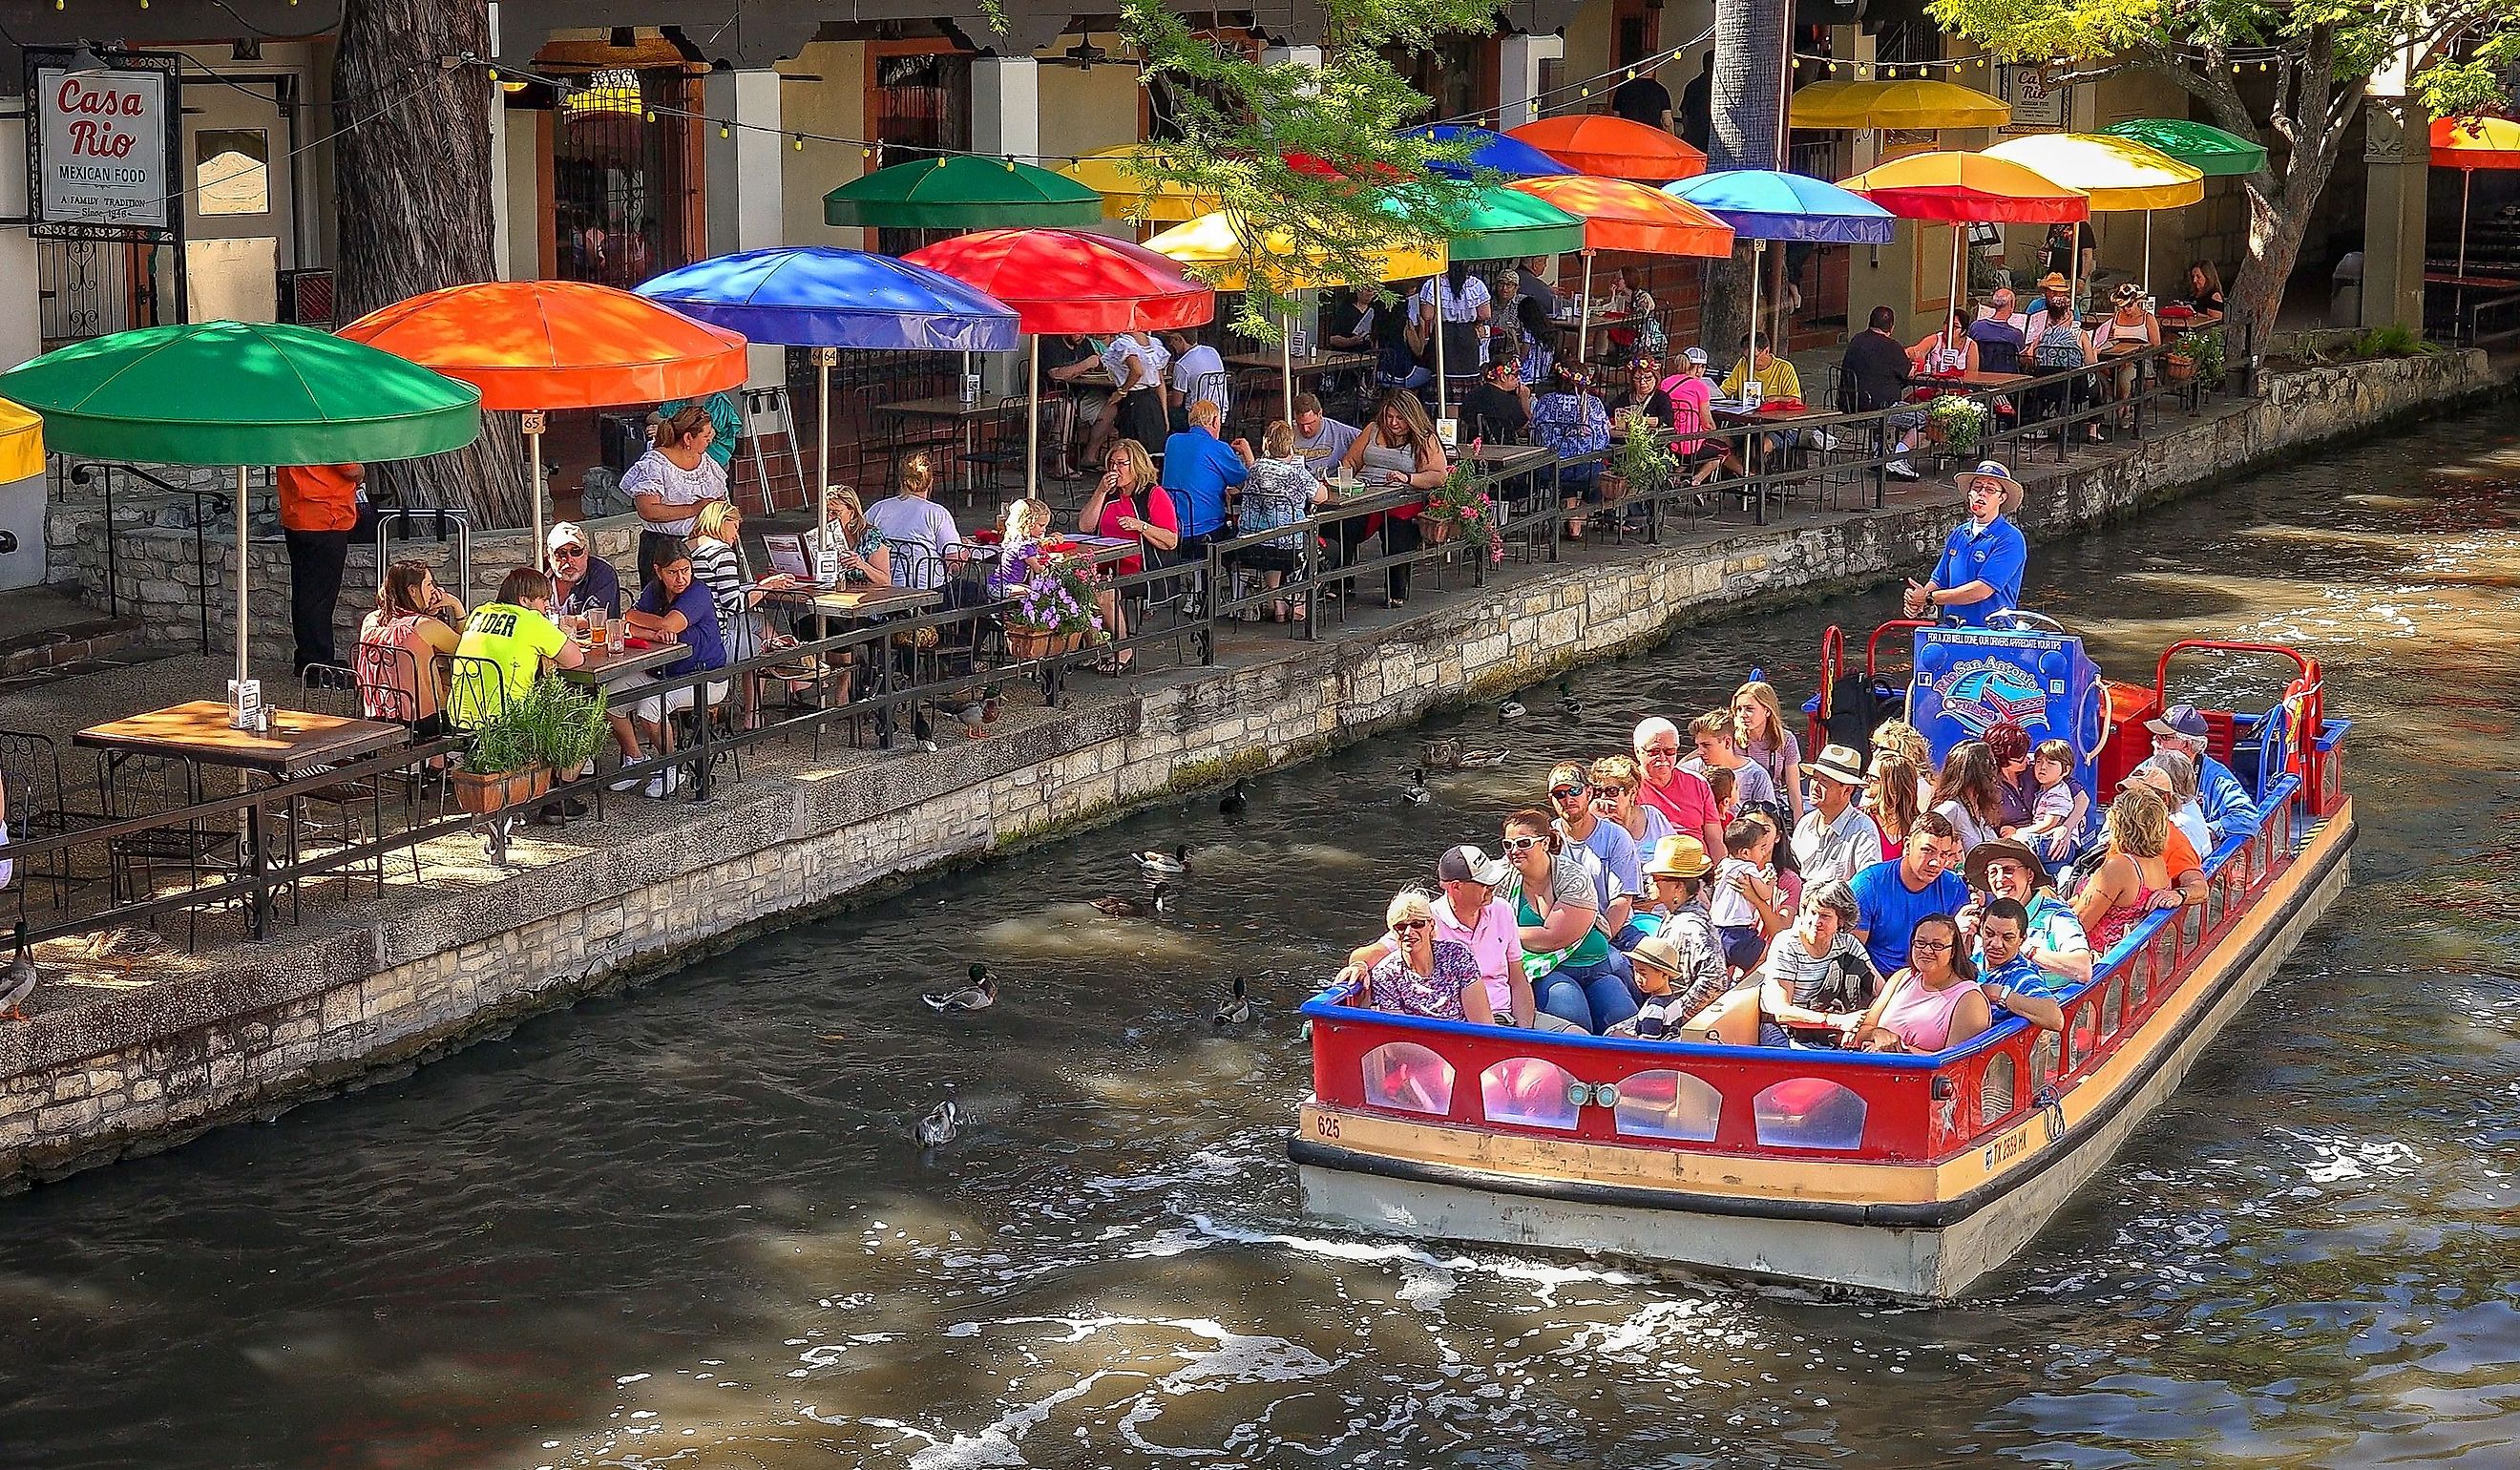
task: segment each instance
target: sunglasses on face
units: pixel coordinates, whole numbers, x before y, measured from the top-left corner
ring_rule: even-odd
[[[1547,839],[1540,837],[1524,837],[1507,836],[1502,839],[1502,845],[1505,850],[1511,853],[1522,853],[1536,847],[1546,846]]]
[[[563,559],[574,560],[583,558],[586,554],[585,549],[581,547],[563,547],[553,553],[555,559]]]
[[[1403,934],[1424,931],[1431,927],[1429,921],[1418,920],[1405,920],[1392,925],[1392,929],[1395,934]]]
[[[1553,799],[1561,801],[1579,798],[1586,794],[1586,788],[1579,786],[1556,786],[1552,788],[1550,793]]]
[[[1591,792],[1596,796],[1614,799],[1624,796],[1628,789],[1622,785],[1612,784],[1608,785],[1595,784],[1590,787]]]

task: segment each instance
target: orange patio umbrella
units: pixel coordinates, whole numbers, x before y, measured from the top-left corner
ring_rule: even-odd
[[[2061,185],[2022,164],[1978,153],[1937,151],[1902,156],[1841,182],[1841,186],[1907,219],[1948,221],[1954,225],[1949,306],[1958,305],[1961,224],[1973,223],[2073,223],[2089,219],[2092,201],[2084,192]],[[2078,268],[2080,249],[2068,252]]]
[[[1540,119],[1509,130],[1506,135],[1537,149],[1586,175],[1661,184],[1700,174],[1707,168],[1704,153],[1663,130],[1611,114],[1566,114]]]
[[[2462,193],[2453,315],[2463,309],[2465,252],[2473,174],[2478,169],[2520,169],[2520,123],[2503,117],[2433,118],[2429,130],[2430,163],[2437,167],[2457,167],[2462,172]]]
[[[1699,206],[1639,183],[1578,174],[1514,179],[1504,186],[1532,196],[1585,221],[1584,273],[1577,354],[1579,362],[1585,357],[1589,328],[1593,259],[1597,250],[1607,249],[1673,255],[1714,257],[1731,255],[1733,245],[1733,229]]]
[[[634,292],[587,283],[539,280],[478,283],[443,289],[378,309],[339,329],[338,335],[387,351],[479,389],[483,408],[522,412],[530,455],[533,556],[540,564],[543,537],[541,435],[544,412],[695,398],[742,386],[747,375],[747,343],[736,333],[702,324]]]

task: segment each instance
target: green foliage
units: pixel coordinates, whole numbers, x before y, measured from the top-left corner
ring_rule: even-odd
[[[1642,414],[1634,412],[1621,416],[1626,419],[1624,437],[1614,437],[1604,467],[1607,472],[1621,476],[1628,482],[1632,494],[1648,494],[1665,488],[1680,475],[1680,463],[1653,420]]]
[[[1192,27],[1192,19],[1159,0],[1127,0],[1121,31],[1143,57],[1148,81],[1167,80],[1179,100],[1179,137],[1142,158],[1145,181],[1223,200],[1244,249],[1238,268],[1199,272],[1214,281],[1240,277],[1247,285],[1232,326],[1246,336],[1273,342],[1308,287],[1378,284],[1377,248],[1440,241],[1481,182],[1429,178],[1429,162],[1462,160],[1462,147],[1403,136],[1401,130],[1425,119],[1431,104],[1408,84],[1383,54],[1383,47],[1421,49],[1444,31],[1485,30],[1494,22],[1494,0],[1325,0],[1323,65],[1264,64],[1220,46]],[[1289,166],[1285,155],[1307,155],[1330,166],[1328,174]]]
[[[477,775],[500,774],[539,763],[559,771],[573,771],[594,755],[605,735],[607,701],[603,692],[581,693],[562,679],[544,677],[474,731],[472,742],[463,758],[463,770]]]
[[[1926,411],[1927,422],[1939,435],[1946,450],[1956,457],[1966,459],[1975,454],[1983,436],[1988,411],[1984,405],[1965,396],[1947,394],[1936,398]]]
[[[2424,340],[2416,329],[2407,324],[2395,323],[2366,330],[2354,339],[2349,349],[2350,355],[2358,359],[2400,358],[2433,353],[2441,350],[2437,344]]]
[[[2171,354],[2195,363],[2198,378],[2209,385],[2221,382],[2226,373],[2226,343],[2220,328],[2207,327],[2190,330],[2178,336],[2171,344]]]

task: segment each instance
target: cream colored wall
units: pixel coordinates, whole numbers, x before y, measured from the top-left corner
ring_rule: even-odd
[[[1038,71],[1040,151],[1047,158],[1076,156],[1140,141],[1140,92],[1133,67],[1117,64],[1082,70],[1075,67],[1044,63]],[[1042,55],[1054,55],[1078,41],[1078,35],[1063,36]],[[1106,32],[1100,39],[1107,46],[1111,39]]]
[[[1613,23],[1611,0],[1585,0],[1564,29],[1565,46],[1562,74],[1570,84],[1605,72],[1612,64]],[[1597,89],[1594,99],[1580,100],[1571,94],[1552,99],[1547,111],[1598,110],[1606,97],[1607,87]]]
[[[542,113],[517,108],[508,111],[506,137],[506,188],[510,223],[507,270],[508,280],[533,280],[540,276],[540,232],[543,226],[540,197],[540,142]]]
[[[858,138],[866,133],[867,51],[861,42],[816,42],[808,44],[797,57],[778,67],[784,76],[820,78],[783,82],[781,92],[782,122],[799,131],[829,137]],[[790,150],[783,159],[785,241],[790,245],[829,245],[854,247],[863,245],[866,233],[856,229],[836,229],[825,223],[823,198],[831,190],[865,173],[870,165],[861,147],[808,139],[802,151]]]

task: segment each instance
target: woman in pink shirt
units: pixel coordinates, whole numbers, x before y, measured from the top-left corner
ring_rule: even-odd
[[[1866,1050],[1933,1053],[1973,1040],[1993,1024],[1991,1005],[1978,985],[1954,916],[1932,913],[1914,923],[1910,949],[1911,967],[1894,976],[1872,1006],[1856,1035],[1856,1044]]]

